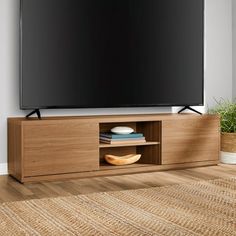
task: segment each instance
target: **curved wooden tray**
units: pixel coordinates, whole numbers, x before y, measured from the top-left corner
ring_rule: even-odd
[[[131,154],[123,156],[119,156],[111,155],[107,154],[106,156],[105,154],[105,159],[109,164],[116,165],[125,165],[132,164],[136,162],[141,158],[141,154]]]

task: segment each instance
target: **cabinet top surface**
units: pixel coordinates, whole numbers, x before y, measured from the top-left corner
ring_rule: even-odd
[[[219,118],[219,116],[218,115],[214,115],[208,114],[201,115],[190,113],[177,114],[175,113],[160,113],[158,114],[136,114],[114,115],[93,115],[87,116],[89,115],[83,116],[54,116],[44,117],[40,120],[37,118],[14,117],[10,117],[9,116],[8,121],[17,121],[30,122],[39,121],[37,122],[43,121],[64,120],[72,120],[76,119],[87,120],[102,122],[112,122],[139,121],[151,121],[166,120],[179,119],[210,118]]]

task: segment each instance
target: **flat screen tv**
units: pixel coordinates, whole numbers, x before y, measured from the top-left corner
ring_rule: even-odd
[[[20,103],[21,109],[60,108],[93,108],[116,107],[130,107],[203,105],[204,49],[204,0],[198,0],[21,0],[21,62]]]

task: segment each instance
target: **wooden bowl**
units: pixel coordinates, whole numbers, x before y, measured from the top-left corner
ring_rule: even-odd
[[[142,154],[131,154],[123,156],[119,156],[111,155],[107,154],[106,156],[105,154],[105,159],[109,164],[116,165],[127,165],[132,164],[136,162],[140,159],[141,155]]]

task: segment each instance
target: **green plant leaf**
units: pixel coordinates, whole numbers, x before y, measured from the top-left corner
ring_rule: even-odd
[[[213,109],[209,109],[208,112],[210,114],[216,114],[220,115],[221,119],[221,131],[224,132],[231,133],[235,133],[236,131],[236,103],[231,101],[220,98],[222,99],[218,100],[215,99],[216,103],[216,105]]]

